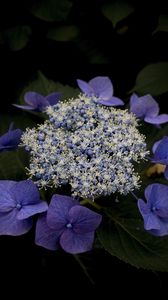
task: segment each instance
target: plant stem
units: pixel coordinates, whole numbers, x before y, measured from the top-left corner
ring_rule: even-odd
[[[99,210],[103,209],[102,208],[99,204],[95,203],[94,201],[87,198],[83,199],[80,203],[82,205],[89,204],[98,209]]]
[[[75,254],[77,255],[73,255],[75,259],[78,263],[82,269],[84,273],[90,282],[90,283],[94,285],[95,283],[89,274],[85,266],[79,257],[79,255]]]

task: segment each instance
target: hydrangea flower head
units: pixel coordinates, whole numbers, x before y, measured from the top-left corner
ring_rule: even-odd
[[[56,104],[60,99],[61,97],[61,93],[57,92],[52,93],[47,96],[44,96],[36,92],[30,91],[31,92],[26,92],[24,96],[24,101],[29,105],[20,105],[14,104],[15,107],[20,108],[24,110],[30,110],[40,112],[45,110],[47,106],[51,106]]]
[[[156,183],[148,186],[145,190],[145,197],[147,200],[147,202],[143,202],[145,201],[141,199],[138,200],[138,206],[141,214],[142,214],[144,221],[144,228],[152,234],[158,236],[163,236],[168,234],[168,186],[161,184]]]
[[[53,106],[49,106],[46,111],[49,116],[49,120],[37,128],[29,129],[23,134],[22,139],[23,145],[30,153],[30,166],[28,170],[29,175],[39,187],[45,187],[50,186],[56,188],[67,183],[71,185],[72,195],[94,199],[101,196],[106,196],[116,192],[125,195],[131,191],[139,187],[139,176],[134,170],[133,162],[138,162],[146,157],[148,153],[146,150],[145,137],[139,133],[137,120],[134,115],[125,110],[121,110],[110,107],[100,105],[91,98],[85,95],[80,95],[75,99],[71,99],[64,102],[60,102]]]
[[[161,164],[166,165],[166,168],[164,174],[166,179],[168,179],[168,137],[166,136],[165,135],[162,139],[154,143],[152,150],[154,154],[153,158],[151,159],[153,163],[157,163]]]
[[[98,213],[94,212],[87,208],[82,206],[75,200],[69,196],[53,195],[47,213],[39,217],[37,224],[36,231],[36,235],[35,242],[39,245],[51,250],[56,250],[60,245],[65,251],[73,254],[85,252],[91,250],[94,238],[94,233],[97,227],[100,225],[102,217]]]
[[[0,180],[0,235],[13,235],[15,236],[23,234],[29,231],[32,226],[32,220],[31,216],[35,214],[43,212],[47,210],[48,206],[46,202],[40,200],[39,192],[37,188],[34,183],[30,180],[24,180],[19,182],[8,180]]]
[[[1,136],[0,137],[0,152],[6,151],[10,151],[16,149],[18,145],[20,142],[21,136],[23,132],[19,129],[12,129],[13,127],[13,123],[12,123],[9,128],[8,132],[7,132]]]
[[[145,122],[156,125],[162,124],[168,122],[168,114],[160,114],[159,116],[159,106],[158,104],[153,98],[150,94],[145,95],[141,97],[138,97],[135,93],[131,96],[130,101],[130,112],[134,113],[137,117],[144,120]]]
[[[115,106],[122,105],[124,104],[122,100],[118,98],[113,96],[114,91],[113,90],[113,86],[110,79],[107,77],[103,77],[99,76],[90,80],[88,83],[82,80],[78,79],[77,82],[79,87],[83,93],[90,97],[96,97],[97,102],[100,104],[108,106]]]

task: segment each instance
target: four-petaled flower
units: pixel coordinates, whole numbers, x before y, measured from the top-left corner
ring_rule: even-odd
[[[36,244],[41,246],[50,250],[56,250],[60,245],[65,251],[73,254],[85,252],[91,250],[94,238],[94,230],[98,227],[100,223],[102,218],[100,214],[94,212],[87,208],[82,206],[75,200],[71,197],[54,194],[52,198],[47,212],[38,218],[36,229],[36,236],[35,240]]]
[[[168,179],[168,136],[164,136],[162,139],[154,143],[152,150],[154,154],[154,157],[150,160],[154,163],[158,163],[161,164],[166,165],[166,168],[164,174],[165,178]]]
[[[135,93],[131,96],[130,101],[130,112],[134,113],[137,117],[144,120],[145,122],[156,125],[162,124],[168,122],[168,114],[160,114],[159,116],[159,106],[158,104],[153,98],[150,94],[145,95],[141,97],[138,97]]]
[[[20,105],[14,104],[15,107],[20,108],[24,110],[30,110],[40,112],[45,110],[47,106],[51,106],[55,105],[59,101],[61,97],[61,93],[57,92],[54,92],[46,96],[44,96],[36,92],[30,91],[31,92],[26,92],[24,96],[24,101],[29,105]]]
[[[88,96],[91,97],[97,97],[98,99],[97,103],[108,106],[115,106],[122,105],[125,103],[120,99],[118,98],[113,96],[113,86],[109,78],[107,77],[103,77],[99,76],[90,80],[88,83],[82,80],[78,79],[77,82],[79,87],[82,91],[84,93]]]
[[[148,186],[145,190],[145,197],[147,200],[147,202],[145,202],[141,199],[138,200],[138,207],[143,217],[144,221],[144,228],[152,234],[158,236],[163,236],[168,234],[168,186],[161,184],[155,183],[157,184],[152,184]]]
[[[12,123],[9,128],[8,132],[7,132],[1,136],[0,137],[0,152],[13,150],[17,148],[18,144],[20,143],[20,139],[23,132],[21,131],[23,130],[17,129],[13,130],[13,123]]]
[[[45,211],[48,209],[47,202],[41,201],[39,192],[37,188],[34,183],[30,180],[24,180],[19,182],[8,180],[0,180],[0,235],[11,235],[15,236],[23,234],[29,231],[32,226],[32,220],[31,216]]]

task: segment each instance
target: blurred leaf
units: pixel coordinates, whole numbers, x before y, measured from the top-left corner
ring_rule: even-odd
[[[163,31],[164,32],[168,32],[168,15],[165,15],[163,14],[159,16],[158,25],[154,32],[152,33],[155,34],[157,32]]]
[[[3,31],[3,36],[4,42],[6,42],[11,50],[16,51],[23,49],[27,44],[29,40],[30,36],[32,32],[30,27],[26,26],[16,26],[16,27],[9,29],[4,32]]]
[[[97,47],[94,42],[95,41],[87,40],[83,40],[83,39],[79,41],[78,40],[76,44],[77,46],[83,54],[87,57],[88,61],[88,63],[95,64],[108,64],[109,62],[109,61],[108,57],[103,54]]]
[[[130,264],[138,268],[141,268],[158,271],[168,271],[168,237],[163,237],[161,238],[152,236],[143,229],[143,224],[134,199],[128,199],[128,198],[116,204],[116,207],[112,207],[111,211],[109,207],[106,211],[108,218],[105,218],[100,229],[99,228],[98,235],[100,240],[104,247],[109,253]]]
[[[48,32],[47,36],[48,38],[56,41],[65,42],[71,41],[75,39],[78,35],[79,34],[79,30],[76,26],[72,25],[68,25],[70,26],[62,26],[54,29],[50,29]]]
[[[133,12],[134,10],[131,4],[127,3],[123,1],[115,1],[112,3],[110,3],[103,5],[102,10],[103,15],[109,20],[112,22],[114,27],[115,27],[117,23],[125,18]]]
[[[81,91],[77,88],[74,88],[68,85],[64,85],[58,82],[54,83],[56,84],[57,91],[62,92],[63,96],[63,100],[65,99],[74,98],[78,96],[80,92]]]
[[[58,82],[55,82],[49,79],[47,79],[43,73],[39,71],[38,74],[37,79],[36,79],[28,84],[28,85],[24,87],[20,95],[20,103],[23,104],[24,102],[24,94],[29,91],[34,91],[40,93],[44,95],[47,95],[53,92],[61,92],[63,97],[63,99],[70,98],[77,96],[79,93],[79,89],[76,89],[71,87],[67,85],[64,85]]]
[[[140,94],[141,95],[149,93],[154,96],[157,96],[162,94],[168,91],[168,62],[158,62],[160,63],[156,63],[148,65],[140,71],[136,79],[136,83],[134,87],[130,92],[136,92]]]
[[[65,20],[69,13],[72,5],[72,3],[67,0],[42,0],[37,3],[34,4],[31,11],[34,16],[39,18],[45,21],[51,21],[49,22],[56,21],[60,21]]]
[[[119,28],[116,30],[117,33],[121,35],[125,34],[128,30],[128,26],[123,26]]]

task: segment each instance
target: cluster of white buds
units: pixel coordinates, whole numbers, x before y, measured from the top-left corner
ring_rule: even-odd
[[[36,128],[26,130],[22,137],[22,144],[30,153],[30,165],[28,171],[29,177],[33,179],[40,188],[49,186],[54,188],[67,184],[71,185],[72,194],[79,197],[94,199],[101,196],[106,196],[116,192],[125,195],[139,187],[140,177],[134,170],[133,162],[138,162],[145,158],[147,154],[145,139],[144,135],[140,134],[137,128],[138,124],[136,116],[126,110],[117,109],[99,104],[94,97],[88,97],[83,94],[74,99],[70,99],[64,102],[59,101],[56,105],[47,107],[46,113],[49,115],[49,120],[45,121],[43,125],[40,125]]]

